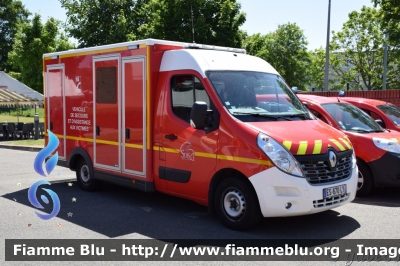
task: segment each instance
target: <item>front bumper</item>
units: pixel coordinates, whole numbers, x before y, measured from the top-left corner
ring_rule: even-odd
[[[375,186],[380,186],[384,187],[391,186],[396,187],[400,187],[400,154],[390,152],[386,152],[382,157],[377,160],[368,163],[368,164],[372,171]]]
[[[350,179],[322,185],[310,185],[305,178],[292,176],[283,172],[276,167],[273,167],[269,169],[252,176],[249,179],[254,187],[258,197],[261,210],[264,217],[277,217],[305,215],[320,212],[331,209],[352,201],[356,196],[358,176],[358,170],[356,166],[352,171]],[[341,197],[336,197],[324,200],[323,197],[323,189],[337,186],[343,184],[347,184],[347,193]],[[286,208],[287,203],[291,204],[291,208]]]

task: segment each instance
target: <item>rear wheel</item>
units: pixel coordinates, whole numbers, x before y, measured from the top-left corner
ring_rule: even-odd
[[[257,196],[254,190],[250,184],[244,180],[237,178],[227,178],[221,182],[217,188],[214,200],[215,208],[217,215],[225,226],[234,230],[245,230],[255,225],[260,221],[262,217]]]
[[[92,175],[93,171],[87,163],[83,158],[81,158],[78,163],[77,169],[76,171],[77,181],[79,185],[83,190],[88,191],[94,191],[99,189],[101,184],[101,182],[97,180],[94,180]]]
[[[358,172],[358,179],[357,194],[355,194],[359,197],[365,196],[370,193],[374,186],[374,184],[372,174],[367,164],[360,160],[357,160]]]

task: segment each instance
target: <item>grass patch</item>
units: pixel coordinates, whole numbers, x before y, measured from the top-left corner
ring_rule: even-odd
[[[33,140],[33,139],[31,140],[16,140],[0,142],[0,144],[4,145],[17,146],[33,146],[44,147],[44,139]]]
[[[29,122],[33,122],[33,119],[35,114],[35,110],[34,108],[24,109],[18,109],[6,111],[6,109],[0,107],[0,122],[5,122],[3,121],[12,122],[18,122],[18,118],[20,123],[21,122],[25,122],[23,123]],[[40,122],[43,122],[44,118],[44,109],[42,108],[37,108],[36,111],[38,113]]]
[[[3,124],[5,121],[10,122],[18,122],[19,119],[19,122],[28,123],[34,123],[34,119],[32,115],[32,117],[24,117],[20,116],[19,118],[16,116],[5,114],[0,114],[0,124]],[[44,118],[39,116],[39,122],[44,122]]]

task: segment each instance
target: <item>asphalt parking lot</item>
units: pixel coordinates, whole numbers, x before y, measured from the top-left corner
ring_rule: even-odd
[[[107,184],[99,192],[86,192],[81,190],[75,181],[75,173],[68,169],[56,166],[55,170],[45,179],[33,170],[33,162],[37,152],[0,149],[0,205],[2,209],[0,219],[0,261],[5,262],[5,239],[136,239],[140,238],[153,239],[320,239],[322,244],[327,239],[391,239],[400,237],[399,217],[400,197],[400,189],[396,188],[378,189],[368,198],[358,198],[353,202],[332,210],[308,216],[264,219],[258,227],[244,232],[237,232],[225,228],[216,217],[208,215],[207,208],[187,200],[157,193],[147,193]],[[61,204],[61,209],[57,217],[46,221],[38,218],[35,213],[35,209],[28,200],[27,191],[31,185],[42,178],[52,183],[50,188],[58,194]],[[28,265],[51,264],[42,262],[6,262],[7,265]],[[88,265],[92,262],[80,262],[73,265]],[[95,265],[111,265],[106,262],[96,262]],[[149,262],[149,264],[170,264],[166,262]],[[196,266],[200,262],[187,262]],[[299,261],[298,265],[310,265]],[[225,262],[229,265],[236,262]]]

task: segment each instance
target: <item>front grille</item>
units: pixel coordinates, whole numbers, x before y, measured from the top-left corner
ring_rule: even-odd
[[[337,205],[348,200],[350,194],[348,193],[346,194],[324,199],[318,200],[314,200],[313,202],[314,208],[322,208],[324,207]]]
[[[352,159],[352,151],[350,152],[345,152],[346,154],[337,153],[337,163],[335,167],[330,167],[329,161],[325,155],[316,155],[313,159],[313,156],[309,156],[302,158],[302,156],[296,156],[297,160],[298,160],[307,180],[311,185],[315,185],[332,183],[336,181],[344,180],[350,177],[351,173]]]

